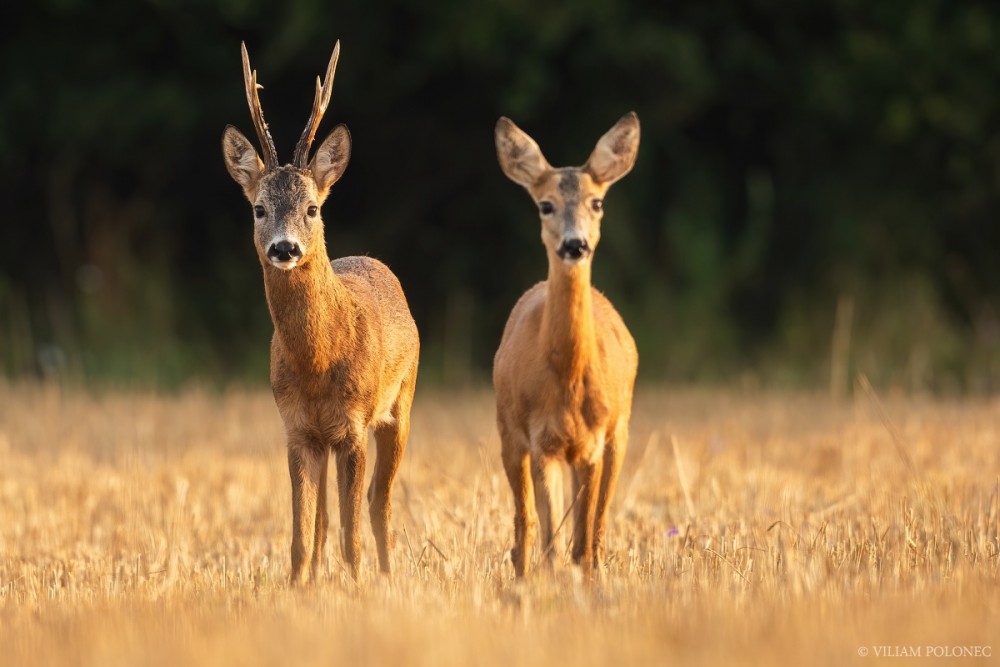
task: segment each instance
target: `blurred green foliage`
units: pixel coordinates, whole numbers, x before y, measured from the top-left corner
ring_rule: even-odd
[[[837,303],[853,304],[848,351],[833,363],[907,389],[991,391],[1000,383],[1000,229],[995,214],[1000,198],[999,10],[986,1],[706,0],[691,3],[602,0],[557,3],[498,0],[486,2],[189,0],[42,0],[4,9],[0,47],[0,181],[4,207],[0,265],[0,373],[174,384],[193,378],[264,381],[270,325],[251,237],[251,211],[223,168],[218,142],[227,122],[253,136],[240,75],[239,41],[245,39],[265,90],[261,96],[280,154],[286,161],[308,113],[313,85],[338,37],[343,49],[326,127],[346,121],[354,137],[353,161],[323,210],[331,256],[367,253],[386,259],[404,284],[424,340],[423,380],[463,383],[486,375],[509,307],[546,269],[533,205],[497,168],[491,133],[497,116],[507,114],[536,138],[553,164],[581,164],[599,136],[630,108],[639,112],[643,135],[637,168],[610,193],[594,280],[615,301],[639,342],[645,380],[828,383]]]

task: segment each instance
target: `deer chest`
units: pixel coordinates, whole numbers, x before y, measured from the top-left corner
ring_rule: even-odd
[[[549,400],[535,402],[529,420],[529,434],[532,450],[539,454],[562,457],[571,462],[581,459],[590,460],[601,455],[610,420],[610,410],[607,402],[599,392],[583,392],[573,395],[551,396]]]

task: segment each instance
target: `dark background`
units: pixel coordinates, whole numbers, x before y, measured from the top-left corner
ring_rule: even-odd
[[[347,122],[355,142],[352,162],[323,209],[330,255],[368,253],[387,261],[403,283],[423,338],[422,382],[464,383],[485,378],[507,314],[519,294],[547,272],[536,212],[527,195],[501,175],[491,136],[497,116],[506,114],[537,139],[553,165],[581,164],[603,132],[629,109],[642,119],[642,140],[636,169],[609,193],[593,281],[614,300],[640,345],[642,380],[826,387],[832,371],[850,378],[855,372],[909,390],[992,392],[1000,380],[1000,234],[996,213],[1000,197],[1000,13],[990,3],[924,0],[702,0],[695,2],[593,0],[559,4],[523,0],[346,2],[238,0],[44,0],[2,10],[0,34],[0,374],[170,386],[189,381],[265,383],[270,322],[252,238],[251,210],[223,167],[219,138],[228,122],[255,139],[240,76],[239,42],[245,40],[263,85],[262,103],[283,161],[287,161],[308,114],[314,83],[338,37],[343,47],[331,104],[317,142],[338,122]],[[839,303],[839,351],[831,357]]]

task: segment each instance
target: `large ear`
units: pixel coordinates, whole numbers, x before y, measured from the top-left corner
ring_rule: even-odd
[[[264,169],[264,165],[249,140],[233,126],[227,126],[224,132],[222,143],[223,155],[226,168],[231,176],[242,188],[247,198],[253,203],[256,193],[256,188]]]
[[[498,158],[501,168],[507,177],[526,188],[535,184],[551,167],[542,154],[536,142],[506,117],[501,117],[496,124],[495,133],[495,141]]]
[[[640,135],[639,121],[635,112],[630,112],[624,116],[606,133],[601,137],[583,169],[588,172],[595,181],[603,184],[610,185],[624,176],[631,170],[636,160]]]
[[[320,196],[325,198],[333,184],[343,175],[349,161],[351,152],[351,137],[346,125],[340,124],[335,127],[320,146],[310,163],[310,168],[313,174]]]

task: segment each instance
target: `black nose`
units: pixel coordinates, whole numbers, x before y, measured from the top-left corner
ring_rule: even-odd
[[[292,243],[288,241],[280,241],[280,242],[272,244],[268,250],[267,255],[269,259],[276,260],[283,262],[287,262],[296,259],[301,258],[302,253],[297,243]]]
[[[589,253],[590,249],[586,240],[577,238],[571,238],[563,241],[558,251],[559,256],[562,258],[579,259]]]

